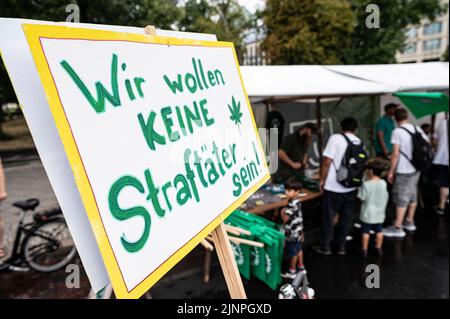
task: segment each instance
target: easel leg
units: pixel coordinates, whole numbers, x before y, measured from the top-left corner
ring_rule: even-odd
[[[235,260],[234,256],[228,237],[225,227],[222,222],[212,233],[212,235],[219,260],[225,279],[230,295],[232,299],[247,299],[243,285]]]

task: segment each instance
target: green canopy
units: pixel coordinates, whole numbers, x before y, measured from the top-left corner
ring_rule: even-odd
[[[435,114],[441,112],[448,112],[449,106],[449,98],[446,94],[434,92],[430,93],[426,92],[404,92],[400,93],[395,93],[394,96],[397,96],[408,109],[413,113],[416,118],[421,118],[425,116]]]

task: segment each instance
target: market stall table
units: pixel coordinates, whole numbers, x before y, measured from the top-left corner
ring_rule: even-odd
[[[288,206],[288,200],[284,197],[284,193],[278,194],[274,194],[269,190],[277,184],[269,184],[261,188],[241,205],[240,209],[249,213],[254,214],[275,222],[281,222],[279,219],[280,210],[284,207]],[[300,199],[302,203],[302,208],[304,220],[304,227],[306,236],[305,246],[312,244],[319,240],[320,218],[320,199],[322,194],[321,192],[310,190],[307,186],[311,185],[313,189],[318,189],[318,184],[313,180],[307,180],[309,181],[304,181],[305,185],[301,192]]]
[[[285,198],[279,196],[279,194],[273,194],[265,190],[259,190],[254,194],[262,194],[261,198],[255,201],[251,199],[251,198],[244,203],[248,206],[246,207],[241,207],[241,209],[254,214],[262,215],[272,210],[275,210],[284,207],[288,206],[288,200]],[[301,202],[305,202],[313,200],[321,196],[321,192],[314,192],[308,189],[303,189],[300,196]],[[258,203],[254,204],[259,200],[265,203],[258,205]]]
[[[243,203],[239,209],[248,213],[262,216],[271,211],[275,211],[273,218],[276,218],[279,212],[279,209],[288,206],[288,201],[283,191],[275,194],[269,190],[280,185],[274,184],[266,184],[266,187],[262,187],[256,192],[244,203]],[[303,188],[299,196],[302,203],[310,202],[321,197],[322,193],[312,191],[306,188]],[[204,279],[203,279],[204,283],[208,283],[210,279],[211,258],[212,250],[205,247]],[[246,232],[245,230],[237,227],[226,225],[228,234],[237,236],[241,233]],[[247,244],[253,246],[263,245],[264,244],[254,241],[244,240],[233,236],[229,236],[230,241],[241,240],[243,244]]]

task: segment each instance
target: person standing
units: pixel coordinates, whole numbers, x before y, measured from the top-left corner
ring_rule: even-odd
[[[432,128],[431,124],[427,123],[425,123],[420,126],[424,133],[431,139],[432,135],[431,133],[432,129]]]
[[[384,158],[388,160],[392,151],[392,145],[391,141],[392,133],[395,128],[395,123],[393,119],[396,108],[400,105],[393,103],[389,103],[384,106],[385,114],[377,122],[375,128],[375,148],[376,156]]]
[[[308,166],[308,150],[311,144],[312,135],[317,132],[317,126],[312,123],[306,123],[293,133],[286,136],[278,152],[280,161],[278,170],[273,181],[280,182],[284,182],[293,177],[299,180],[304,171]]]
[[[342,134],[335,134],[331,135],[323,153],[323,159],[321,172],[320,187],[323,193],[322,200],[321,240],[320,247],[315,251],[326,256],[331,254],[330,244],[333,238],[333,220],[338,212],[340,216],[337,227],[337,232],[335,240],[338,246],[338,255],[346,255],[346,238],[349,232],[353,215],[353,211],[356,198],[356,187],[346,187],[338,181],[338,171],[341,166],[349,144],[361,145],[362,142],[355,134],[358,124],[354,118],[346,118],[341,123]]]
[[[396,212],[395,224],[383,230],[385,237],[396,237],[403,238],[406,234],[403,230],[412,231],[416,231],[416,226],[414,222],[414,218],[417,206],[418,194],[418,185],[420,177],[420,173],[413,164],[413,136],[416,132],[420,133],[425,141],[430,141],[421,128],[414,125],[408,122],[408,114],[405,108],[399,108],[395,110],[395,119],[398,126],[393,132],[391,141],[393,145],[392,154],[390,162],[390,169],[388,175],[388,182],[393,184],[392,194]]]
[[[440,198],[438,206],[435,209],[436,213],[440,215],[445,215],[445,209],[449,194],[449,155],[448,132],[448,120],[444,119],[440,124],[437,130],[434,135],[434,139],[436,146],[436,153],[433,162],[437,169],[436,170],[439,175]]]
[[[362,254],[363,258],[367,258],[371,229],[375,234],[375,246],[376,252],[380,257],[382,254],[383,235],[382,228],[385,218],[386,207],[387,207],[389,196],[386,182],[381,178],[382,174],[386,169],[386,164],[379,160],[375,160],[367,164],[368,173],[367,171],[368,178],[360,188],[359,188],[357,197],[361,200],[362,204],[360,215],[360,219],[362,223]]]
[[[281,275],[285,278],[294,279],[299,271],[304,271],[305,269],[303,261],[303,251],[302,246],[304,241],[303,222],[303,217],[301,209],[301,202],[298,197],[301,191],[302,187],[300,182],[294,179],[287,181],[285,194],[288,200],[288,206],[283,209],[281,213],[281,216],[283,223],[282,229],[286,239],[285,244],[285,253],[289,260],[289,268],[286,273]]]
[[[7,197],[6,187],[5,176],[1,158],[0,159],[0,203],[6,199]],[[4,238],[4,224],[2,216],[0,211],[0,258],[1,258],[5,257]]]

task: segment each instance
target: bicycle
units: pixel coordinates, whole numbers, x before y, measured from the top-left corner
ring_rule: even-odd
[[[39,200],[34,198],[13,203],[13,206],[21,209],[20,217],[12,250],[11,256],[3,262],[0,262],[0,271],[27,271],[31,269],[40,272],[51,272],[56,271],[64,267],[72,261],[76,254],[76,249],[64,219],[60,208],[33,214],[33,222],[25,223],[25,215],[29,212],[33,212],[39,204]]]

